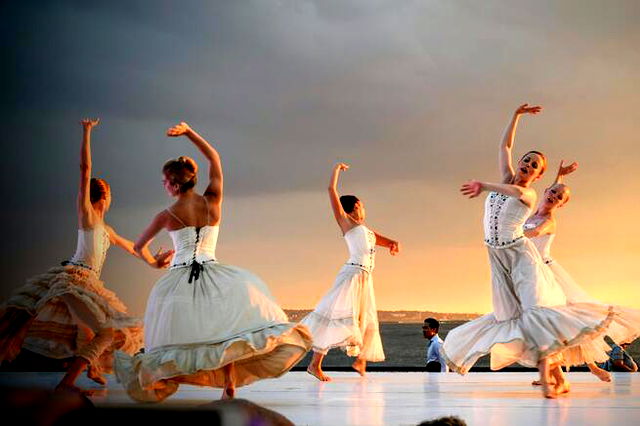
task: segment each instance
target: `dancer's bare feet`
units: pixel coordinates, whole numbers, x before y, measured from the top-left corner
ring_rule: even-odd
[[[531,382],[531,385],[536,386],[540,386],[542,385],[542,381],[540,380],[535,380]],[[549,384],[554,385],[555,385],[555,381],[552,377],[549,381]]]
[[[591,373],[598,377],[601,381],[606,382],[611,382],[612,378],[611,373],[598,367],[594,367],[596,368],[590,368]]]
[[[234,399],[235,395],[235,386],[233,385],[227,385],[223,390],[222,397],[221,395],[221,400],[229,400]]]
[[[319,366],[309,365],[309,366],[306,371],[310,374],[315,377],[319,380],[325,382],[331,381],[332,379],[323,372]]]
[[[360,374],[360,376],[365,376],[366,372],[366,360],[358,358],[357,358],[352,365],[352,368]]]
[[[89,366],[87,370],[87,377],[94,381],[95,382],[101,385],[105,385],[107,384],[107,380],[99,369],[92,366]]]
[[[544,397],[549,399],[553,399],[557,398],[556,388],[554,386],[547,382],[542,381],[541,383],[542,389],[542,393]]]
[[[557,395],[568,393],[570,392],[570,386],[569,382],[565,381],[563,381],[563,382],[555,386],[555,391]]]

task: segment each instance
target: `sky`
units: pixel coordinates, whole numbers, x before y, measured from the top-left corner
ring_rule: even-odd
[[[101,117],[92,139],[94,175],[110,181],[114,200],[106,221],[124,236],[135,240],[155,214],[172,202],[161,187],[161,166],[167,159],[187,154],[203,165],[203,158],[186,139],[168,139],[163,132],[178,121],[187,121],[221,152],[225,174],[225,200],[218,254],[220,261],[253,270],[266,281],[284,308],[311,308],[328,289],[348,253],[329,207],[326,189],[332,165],[341,160],[352,166],[341,178],[340,191],[357,195],[366,203],[368,226],[402,243],[402,253],[394,258],[380,248],[374,278],[378,309],[484,313],[492,310],[487,253],[482,242],[482,199],[467,200],[457,190],[466,179],[498,180],[497,148],[511,112],[522,102],[544,105],[542,114],[521,119],[515,146],[515,156],[534,148],[548,154],[552,172],[561,159],[580,162],[579,170],[567,180],[574,195],[560,213],[553,255],[589,293],[606,302],[640,308],[640,287],[637,272],[640,253],[638,160],[640,156],[640,48],[640,3],[634,0],[605,2],[594,0],[539,1],[321,0],[241,1],[197,1],[57,2],[9,1],[0,3],[0,59],[2,176],[0,221],[5,225],[0,250],[2,262],[2,300],[27,279],[73,255],[77,231],[75,204],[82,117]],[[106,286],[116,292],[134,314],[143,314],[148,293],[162,273],[112,247],[102,274]],[[534,186],[540,191],[554,179],[551,172]],[[153,246],[171,244],[165,232]]]

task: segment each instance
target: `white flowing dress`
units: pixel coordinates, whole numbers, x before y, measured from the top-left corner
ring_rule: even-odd
[[[617,316],[614,308],[599,304],[583,303],[567,304],[565,293],[556,281],[552,272],[542,259],[535,245],[523,235],[523,225],[531,213],[530,208],[514,197],[493,192],[488,195],[485,205],[484,228],[491,268],[493,312],[459,326],[449,332],[442,347],[442,354],[451,369],[462,374],[466,373],[481,356],[491,353],[491,368],[497,370],[516,362],[527,367],[536,367],[541,359],[547,357],[555,361],[561,359],[562,352],[572,347],[592,341],[600,340]]]
[[[593,304],[597,305],[599,310],[609,307],[591,296],[580,286],[574,280],[566,271],[551,255],[551,247],[556,233],[532,237],[531,241],[535,244],[545,263],[550,269],[565,295],[568,304],[576,304],[581,303],[583,307]],[[615,343],[620,344],[634,341],[640,334],[640,310],[614,305],[613,309],[617,314],[607,329],[606,333]],[[606,362],[610,357],[606,354],[611,348],[601,339],[596,339],[571,348],[563,352],[564,364],[568,366],[580,365],[586,362]],[[535,227],[535,223],[526,222],[524,228]]]
[[[148,299],[145,317],[145,351],[133,357],[116,352],[116,375],[132,398],[141,401],[158,402],[176,392],[180,383],[224,388],[225,382],[222,367],[230,363],[235,363],[236,386],[244,386],[256,380],[281,376],[301,360],[311,347],[311,336],[305,326],[290,323],[286,315],[273,298],[267,286],[259,277],[247,270],[217,262],[215,255],[219,226],[206,226],[199,228],[188,226],[171,232],[175,253],[170,270],[155,284]]]
[[[376,235],[364,225],[358,225],[347,232],[344,236],[350,255],[349,259],[339,271],[332,288],[320,301],[312,312],[300,322],[309,328],[313,336],[313,351],[325,354],[332,348],[340,347],[350,356],[359,356],[371,362],[384,361],[385,357],[380,336],[372,274],[375,262]]]

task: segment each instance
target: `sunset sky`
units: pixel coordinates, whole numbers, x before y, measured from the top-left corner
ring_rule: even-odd
[[[106,220],[121,234],[135,240],[154,215],[172,202],[162,189],[160,167],[169,158],[187,154],[204,166],[202,156],[185,140],[164,137],[166,128],[184,119],[218,148],[224,162],[226,193],[218,252],[220,261],[251,269],[265,279],[283,308],[311,308],[327,290],[348,253],[330,211],[326,188],[333,163],[343,160],[352,166],[342,177],[341,192],[357,194],[365,203],[370,227],[401,242],[403,251],[397,258],[380,249],[374,279],[378,308],[483,313],[492,310],[488,261],[482,241],[482,199],[466,200],[457,191],[465,179],[498,180],[497,147],[512,110],[523,102],[542,104],[544,112],[522,119],[514,148],[517,156],[532,148],[545,152],[551,160],[551,172],[535,185],[540,192],[552,179],[559,160],[578,161],[581,167],[567,182],[574,192],[570,203],[561,210],[553,255],[589,293],[604,301],[640,308],[640,78],[640,2],[595,0],[549,1],[258,0],[206,2],[130,1],[87,5],[82,1],[62,1],[43,6],[38,2],[18,1],[0,3],[2,115],[2,265],[2,300],[26,279],[72,256],[76,242],[75,203],[82,116],[102,118],[93,135],[94,175],[110,181],[114,200]],[[161,273],[113,247],[108,256],[102,277],[135,314],[142,315],[150,289]],[[170,245],[166,232],[153,245]]]

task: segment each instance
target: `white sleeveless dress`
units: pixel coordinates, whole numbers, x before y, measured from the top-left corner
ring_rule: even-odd
[[[115,328],[115,336],[113,342],[98,359],[92,362],[92,367],[102,372],[111,372],[112,367],[113,351],[117,349],[133,354],[142,346],[142,321],[128,315],[126,307],[113,292],[105,288],[103,283],[99,278],[110,243],[107,231],[101,223],[90,229],[78,229],[77,251],[69,261],[62,262],[62,266],[52,268],[46,273],[30,278],[25,285],[17,289],[4,306],[26,310],[32,317],[27,323],[15,325],[10,333],[0,333],[0,346],[20,347],[50,358],[61,359],[74,356],[79,348],[87,344],[99,330],[92,330],[80,323],[72,314],[67,302],[71,296],[75,305],[83,306],[88,314],[97,320],[103,328]],[[4,309],[0,322],[7,322],[6,314],[11,315],[9,310]]]
[[[536,367],[542,358],[549,357],[553,360],[561,360],[563,350],[592,341],[604,350],[602,336],[617,315],[609,306],[597,305],[567,304],[566,296],[549,268],[545,264],[533,242],[524,237],[522,226],[531,212],[529,208],[516,198],[493,192],[488,195],[485,206],[484,228],[491,268],[493,312],[459,326],[449,332],[441,349],[442,354],[451,369],[462,374],[466,373],[481,356],[491,353],[491,369],[497,370],[516,362],[527,367]]]
[[[609,307],[591,296],[581,287],[573,279],[566,271],[551,255],[551,247],[556,233],[537,236],[531,239],[541,255],[543,260],[552,272],[557,282],[563,290],[568,304],[579,304],[586,309],[591,304],[595,304],[600,311]],[[616,315],[607,328],[606,333],[615,343],[619,344],[627,342],[631,342],[640,336],[640,310],[619,306],[612,307]],[[610,357],[606,354],[610,349],[606,342],[597,339],[569,349],[563,352],[564,364],[568,366],[580,365],[586,362],[606,362]],[[536,227],[535,222],[529,221],[524,225],[525,229]]]
[[[277,377],[285,373],[305,356],[311,347],[311,336],[306,327],[288,322],[287,316],[275,301],[265,283],[250,271],[217,262],[215,255],[219,226],[206,226],[199,228],[190,226],[169,232],[174,244],[175,254],[169,271],[155,284],[148,299],[145,317],[145,352],[132,357],[122,353],[116,353],[116,375],[131,397],[139,401],[158,402],[176,392],[180,383],[204,386],[224,387],[223,366],[235,362],[236,386],[243,386],[260,379]]]
[[[340,347],[350,356],[360,356],[371,362],[384,361],[385,357],[380,336],[372,276],[375,260],[375,234],[364,225],[359,225],[348,231],[344,236],[350,255],[349,259],[340,270],[331,289],[320,301],[312,312],[300,322],[309,327],[313,336],[313,351],[325,354],[332,348]]]

